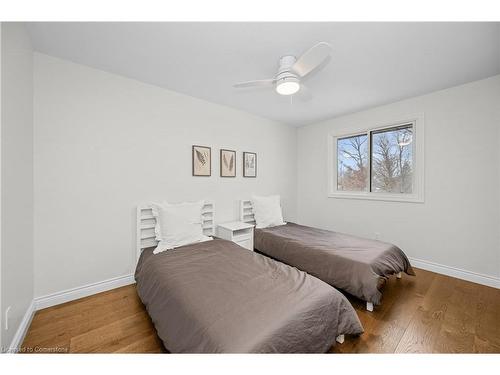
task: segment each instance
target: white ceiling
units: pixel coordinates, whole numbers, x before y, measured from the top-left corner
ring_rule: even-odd
[[[500,73],[500,23],[29,23],[28,28],[37,51],[128,77],[213,102],[236,108],[270,119],[297,126],[387,103],[488,77]],[[270,88],[237,90],[232,88],[232,83],[256,79],[272,78],[276,72],[279,56],[290,54],[298,56],[318,41],[325,41],[333,45],[333,54],[330,62],[321,69],[311,74],[305,82],[314,98],[305,102],[278,95]]]

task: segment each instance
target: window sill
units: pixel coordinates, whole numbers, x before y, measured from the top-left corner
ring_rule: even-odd
[[[391,195],[375,193],[356,193],[348,192],[344,193],[338,192],[328,194],[328,198],[353,199],[365,200],[388,201],[396,202],[413,203],[424,203],[424,198],[414,194],[405,196],[395,195]]]

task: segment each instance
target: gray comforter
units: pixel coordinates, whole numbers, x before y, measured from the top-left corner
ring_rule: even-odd
[[[336,336],[343,334],[360,334],[364,330],[352,306],[342,294],[327,284],[301,271],[256,253],[246,250],[230,241],[216,240],[190,245],[154,255],[151,248],[144,250],[138,263],[135,275],[138,293],[146,307],[160,337],[168,351],[182,353],[208,353],[223,352],[227,353],[292,352],[325,352],[334,344]]]
[[[307,272],[335,287],[343,290],[366,301],[380,304],[382,295],[381,290],[388,275],[404,272],[410,275],[415,275],[408,259],[401,249],[391,244],[379,241],[366,239],[345,234],[299,225],[292,223],[265,229],[256,229],[254,236],[254,247],[259,251],[276,259]]]

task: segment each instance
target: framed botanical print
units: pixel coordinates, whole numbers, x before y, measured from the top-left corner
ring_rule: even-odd
[[[220,152],[220,177],[236,177],[236,151],[231,150],[221,149]]]
[[[256,153],[248,152],[243,152],[243,177],[256,177],[257,169],[257,157]]]
[[[211,176],[211,147],[192,145],[192,176]]]

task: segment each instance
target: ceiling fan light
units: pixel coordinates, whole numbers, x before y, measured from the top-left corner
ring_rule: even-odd
[[[284,79],[279,81],[276,86],[276,90],[278,94],[283,95],[292,95],[298,92],[300,88],[300,84],[296,78],[286,78]]]

